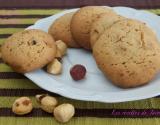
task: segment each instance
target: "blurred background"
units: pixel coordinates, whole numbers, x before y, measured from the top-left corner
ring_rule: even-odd
[[[25,9],[34,8],[71,8],[80,7],[88,5],[100,5],[117,6],[125,6],[137,8],[153,8],[151,9],[159,8],[160,6],[160,0],[0,0],[0,8],[27,8]]]

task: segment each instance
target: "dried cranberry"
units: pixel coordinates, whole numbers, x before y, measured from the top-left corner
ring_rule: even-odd
[[[86,73],[86,69],[83,65],[78,64],[76,65],[75,65],[71,68],[70,73],[70,74],[75,81],[76,81],[80,80],[84,78]]]

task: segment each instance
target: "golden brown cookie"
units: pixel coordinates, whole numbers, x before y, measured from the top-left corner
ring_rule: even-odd
[[[117,15],[113,13],[104,13],[100,15],[99,18],[98,18],[93,22],[90,33],[90,43],[92,48],[94,44],[97,40],[98,40],[99,36],[109,27],[115,23],[120,20],[125,19],[124,17]]]
[[[67,45],[68,47],[72,47],[76,48],[80,47],[75,41],[72,36],[70,29],[70,24],[72,17],[74,13],[75,12],[70,12],[72,13],[68,13],[62,16],[53,22],[53,23],[50,27],[48,31],[48,33],[52,35],[55,40],[60,40],[64,41]]]
[[[96,62],[98,66],[105,75],[116,85],[124,88],[133,87],[134,87],[146,84],[154,78],[160,67],[160,46],[157,39],[155,34],[154,34],[150,28],[149,28],[143,23],[139,21],[129,19],[125,19],[118,22],[114,24],[103,33],[95,44],[93,48],[93,52]]]
[[[80,45],[84,48],[87,49],[91,49],[90,42],[90,31],[92,24],[99,15],[99,14],[106,13],[115,13],[110,9],[105,7],[97,6],[85,6],[87,7],[83,7],[76,12],[73,16],[71,22],[71,31],[74,38],[79,44]]]
[[[40,30],[36,30],[32,29],[33,30],[27,30],[13,34],[12,36],[8,38],[2,46],[1,50],[2,52],[2,59],[16,71],[22,73],[28,72],[34,70],[41,68],[53,60],[56,54],[56,47],[55,42],[51,35],[50,35],[45,32]]]

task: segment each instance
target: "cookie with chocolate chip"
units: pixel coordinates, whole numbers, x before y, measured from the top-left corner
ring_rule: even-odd
[[[125,19],[125,17],[123,17],[114,13],[102,13],[104,14],[100,14],[100,16],[93,22],[90,33],[90,41],[91,47],[93,47],[95,43],[104,31],[115,23],[123,19]]]

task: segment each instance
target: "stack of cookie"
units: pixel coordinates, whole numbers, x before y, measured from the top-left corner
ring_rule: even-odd
[[[65,54],[59,54],[61,49],[58,48],[55,41],[61,40],[65,43],[60,42],[63,49],[66,49],[65,44],[69,47],[76,48],[83,48],[92,51],[97,65],[104,74],[116,85],[125,88],[140,86],[145,84],[152,80],[159,70],[160,68],[160,46],[157,39],[156,35],[145,23],[135,20],[126,18],[116,14],[112,9],[107,7],[93,6],[88,6],[81,8],[75,12],[65,14],[52,23],[48,31],[48,34],[42,31],[38,30],[28,30],[15,34],[8,39],[2,47],[2,56],[3,60],[15,69],[15,71],[23,73],[31,71],[42,67],[51,62],[55,58]],[[60,67],[58,59],[52,63]],[[54,72],[59,73],[61,68],[57,68]],[[54,67],[56,66],[49,65],[49,67]]]
[[[110,8],[95,6],[86,6],[88,7],[83,7],[76,12],[67,13],[59,18],[50,26],[49,30],[49,34],[50,34],[57,40],[61,39],[62,40],[70,47],[75,47],[73,48],[82,47],[88,50],[91,50],[90,37],[93,33],[94,32],[90,32],[92,27],[92,24],[99,18],[105,14],[109,17],[110,16],[117,16],[115,12],[113,12]],[[116,20],[115,18],[114,20]]]
[[[145,23],[135,20],[126,18],[116,14],[112,9],[106,7],[92,6],[89,6],[81,8],[76,12],[66,14],[55,21],[50,27],[49,32],[56,40],[61,39],[66,42],[69,47],[81,47],[88,50],[92,50],[95,60],[98,66],[105,75],[116,85],[125,88],[134,87],[146,84],[153,79],[156,74],[159,70],[160,66],[160,46],[157,39],[156,35]]]

